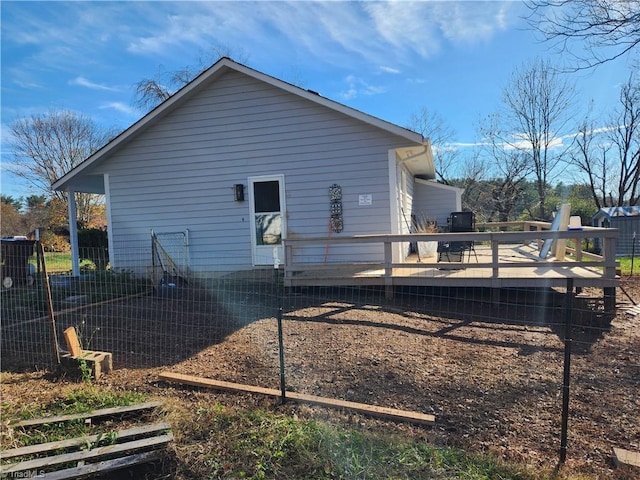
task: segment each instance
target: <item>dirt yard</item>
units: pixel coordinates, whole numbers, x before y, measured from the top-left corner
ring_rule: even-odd
[[[283,320],[287,386],[289,390],[437,415],[436,427],[422,427],[388,422],[340,411],[302,405],[294,407],[298,415],[357,425],[365,429],[400,432],[439,445],[457,446],[471,452],[491,452],[503,459],[552,470],[559,458],[564,349],[561,304],[550,302],[554,314],[536,323],[537,309],[508,306],[491,317],[480,314],[490,306],[472,299],[463,306],[452,304],[435,316],[424,302],[419,305],[404,301],[396,307],[381,308],[364,298],[359,302],[335,301],[320,302],[301,299],[285,311]],[[602,479],[633,478],[612,465],[612,447],[640,451],[640,318],[620,310],[611,323],[584,322],[580,317],[576,319],[571,367],[571,393],[567,471]],[[194,396],[192,389],[163,384],[156,379],[159,372],[169,371],[279,389],[277,322],[272,318],[265,318],[226,332],[222,340],[198,349],[176,363],[152,368],[120,368],[96,383],[106,388],[140,390],[154,397],[170,397],[189,402]],[[10,403],[52,395],[52,383],[42,374],[29,374],[22,381],[2,385],[2,401]],[[255,396],[212,392],[195,392],[196,396],[250,407],[256,403]],[[626,294],[640,303],[640,281],[636,278],[623,282],[624,291],[618,291],[618,303],[630,302]]]

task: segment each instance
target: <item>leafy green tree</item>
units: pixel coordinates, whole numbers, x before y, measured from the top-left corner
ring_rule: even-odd
[[[20,212],[16,209],[15,204],[9,201],[5,202],[4,195],[0,204],[0,216],[1,220],[0,225],[0,236],[5,237],[10,237],[18,235],[26,235],[28,232],[24,224],[24,220]]]
[[[47,202],[47,197],[44,195],[31,195],[26,198],[27,209],[30,210],[45,207]]]
[[[2,195],[0,195],[0,201],[4,204],[10,205],[14,208],[16,212],[19,212],[22,208],[22,199],[19,198],[17,199],[12,196]]]
[[[581,221],[583,225],[591,225],[591,220],[600,208],[593,202],[589,185],[585,184],[572,185],[567,202],[571,204],[571,209],[572,215],[576,215],[581,217]]]

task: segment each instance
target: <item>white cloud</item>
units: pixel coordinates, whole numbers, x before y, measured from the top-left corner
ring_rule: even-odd
[[[517,20],[519,16],[517,10],[522,7],[515,2],[439,2],[434,5],[434,19],[445,38],[455,44],[472,44],[487,41],[498,32],[504,30]]]
[[[347,85],[347,89],[340,92],[340,95],[343,99],[348,100],[361,96],[367,96],[380,94],[386,91],[385,87],[376,86],[368,84],[365,80],[354,75],[348,75],[344,80]]]
[[[38,76],[54,77],[58,72],[71,72],[71,76],[75,76],[80,66],[84,69],[101,67],[109,60],[105,59],[110,53],[119,49],[119,44],[127,35],[129,20],[135,13],[137,2],[75,2],[71,5],[60,2],[5,2],[7,6],[3,5],[2,37],[3,41],[3,62],[9,57],[23,72]],[[5,48],[23,52],[18,56],[5,55]],[[108,50],[104,49],[108,43]]]
[[[391,67],[385,66],[380,66],[379,68],[381,72],[385,73],[396,74],[400,74],[401,72],[399,69]]]
[[[509,142],[503,143],[503,148],[506,150],[528,150],[533,148],[532,142],[528,139],[526,134],[513,134],[512,138]],[[565,136],[556,136],[549,138],[548,143],[546,147],[550,149],[553,148],[565,147],[564,138],[568,138]]]
[[[223,19],[218,15],[228,7],[226,2],[214,2],[219,7],[215,10],[206,10],[206,3],[194,2],[186,2],[171,5],[170,11],[178,13],[165,14],[153,19],[149,25],[147,34],[131,38],[126,50],[134,54],[149,55],[166,55],[176,48],[186,44],[199,46],[204,48],[212,43],[212,39],[220,35],[220,26]],[[160,14],[163,9],[162,2],[156,2]]]
[[[392,63],[407,63],[414,54],[425,60],[440,52],[446,40],[460,46],[486,40],[518,19],[514,2],[308,2],[290,1],[285,2],[189,2],[164,4],[159,1],[153,20],[154,25],[147,33],[131,40],[127,50],[132,53],[146,55],[161,55],[185,45],[194,45],[204,48],[213,44],[243,45],[248,51],[267,50],[274,56],[285,43],[287,51],[296,51],[332,64],[350,64],[356,54],[358,58],[384,66],[391,73],[399,70]]]
[[[111,92],[119,91],[119,89],[115,87],[110,87],[105,85],[92,82],[84,77],[80,76],[68,82],[71,85],[75,85],[85,87],[90,89],[108,91],[113,91]]]
[[[111,109],[132,116],[137,117],[141,114],[138,110],[124,103],[120,102],[107,102],[100,105],[99,109]]]
[[[31,71],[27,68],[21,68],[12,67],[3,69],[3,75],[6,79],[10,78],[13,85],[25,89],[42,89],[43,85],[39,80],[35,78]]]

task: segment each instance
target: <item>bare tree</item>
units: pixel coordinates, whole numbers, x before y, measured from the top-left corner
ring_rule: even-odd
[[[37,189],[48,197],[57,198],[67,204],[66,194],[51,190],[51,184],[79,164],[105,143],[116,132],[101,129],[89,118],[70,111],[54,111],[47,113],[19,119],[10,125],[11,139],[10,143],[13,151],[13,163],[7,166],[10,171],[26,180]],[[77,193],[76,196],[79,221],[88,223],[96,205],[101,201],[101,196]]]
[[[565,148],[561,140],[570,119],[574,95],[574,88],[569,82],[562,78],[560,73],[546,61],[538,59],[514,70],[509,83],[503,90],[503,103],[504,109],[500,121],[504,123],[502,128],[496,128],[491,134],[494,138],[492,142],[499,141],[524,156],[531,166],[535,179],[538,197],[538,217],[543,220],[548,220],[547,199],[548,188],[559,168]]]
[[[610,180],[609,171],[607,167],[607,158],[609,147],[607,144],[598,142],[598,134],[599,130],[594,127],[593,123],[586,119],[579,127],[575,140],[575,147],[569,154],[572,164],[578,168],[587,178],[587,182],[589,186],[594,204],[599,209],[607,205],[606,194]]]
[[[576,69],[590,68],[623,56],[640,46],[640,0],[531,0],[526,3],[531,12],[528,18],[529,24],[541,32],[546,40],[557,41],[562,51],[571,52],[577,60]],[[580,53],[577,49],[584,50]]]
[[[483,203],[486,210],[486,221],[506,221],[513,220],[515,210],[522,197],[522,185],[526,182],[527,176],[531,174],[534,170],[528,155],[501,140],[504,136],[499,127],[500,117],[497,115],[491,115],[485,119],[480,129],[482,137],[486,139],[486,143],[483,148],[484,152],[484,157],[488,159],[485,168],[487,177],[492,179],[485,184],[486,193]]]
[[[202,73],[217,61],[224,57],[235,57],[241,62],[245,62],[248,57],[242,50],[236,51],[232,48],[226,45],[218,45],[211,48],[207,54],[201,54],[197,66],[187,66],[181,69],[169,72],[160,67],[157,74],[154,78],[146,78],[141,80],[135,84],[134,105],[145,110],[149,111],[163,102]]]
[[[477,222],[487,222],[488,216],[486,205],[486,192],[483,187],[487,168],[486,160],[480,155],[478,151],[474,151],[471,157],[464,162],[461,169],[460,178],[452,182],[454,186],[458,187],[463,189],[461,201],[463,210],[474,211]]]
[[[437,180],[444,184],[448,184],[451,177],[451,171],[456,163],[458,152],[451,144],[455,136],[455,132],[438,113],[431,111],[426,107],[422,107],[417,113],[412,114],[409,120],[408,128],[420,134],[424,137],[429,139],[433,149]]]
[[[612,149],[615,153],[615,160],[611,162],[614,166],[616,161],[620,162],[620,169],[617,193],[617,202],[618,206],[627,205],[637,205],[640,199],[640,84],[631,77],[621,88],[619,106],[614,115],[612,124],[613,128],[607,132],[612,145]]]
[[[571,162],[586,176],[593,200],[598,208],[613,206],[636,205],[640,203],[640,84],[632,77],[621,87],[618,104],[608,121],[608,126],[596,128],[593,121],[588,118],[584,120],[576,136],[575,147],[570,153]]]

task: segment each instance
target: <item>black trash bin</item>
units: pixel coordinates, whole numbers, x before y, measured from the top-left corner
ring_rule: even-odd
[[[0,241],[0,253],[2,262],[1,269],[1,273],[2,287],[7,289],[17,285],[32,285],[34,281],[34,277],[32,273],[32,268],[29,261],[33,254],[36,241],[19,238],[2,238]]]

